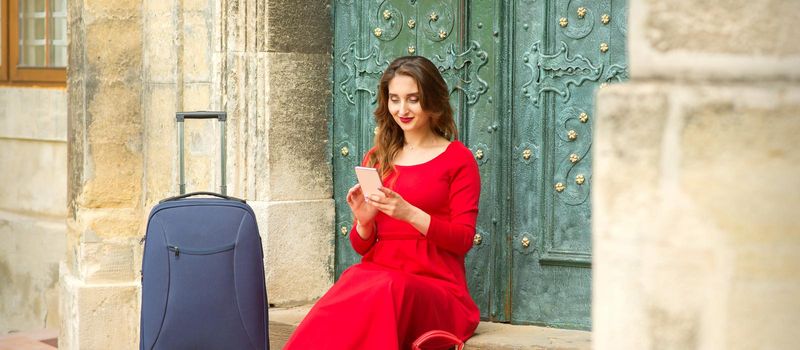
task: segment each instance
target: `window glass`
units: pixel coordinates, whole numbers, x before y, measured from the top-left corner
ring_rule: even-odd
[[[52,18],[51,33],[50,33],[52,48],[50,51],[50,61],[52,66],[57,67],[66,67],[67,61],[67,23],[66,0],[51,0]]]
[[[20,30],[19,47],[19,67],[66,67],[66,0],[20,0],[19,23]]]

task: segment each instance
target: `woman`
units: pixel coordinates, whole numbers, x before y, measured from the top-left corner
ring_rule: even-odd
[[[338,282],[317,302],[289,340],[285,349],[407,349],[419,335],[434,329],[446,330],[465,340],[471,336],[479,321],[479,311],[467,290],[464,259],[473,242],[480,190],[478,167],[469,150],[458,141],[447,86],[434,64],[421,56],[399,57],[388,66],[379,83],[378,106],[375,111],[378,128],[374,146],[365,157],[363,165],[377,168],[383,180],[382,193],[365,197],[359,185],[352,186],[346,198],[356,220],[350,234],[350,240],[354,249],[363,256],[362,261],[343,272]]]

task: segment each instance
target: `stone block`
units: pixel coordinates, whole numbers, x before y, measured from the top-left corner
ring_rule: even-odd
[[[183,88],[183,109],[186,111],[207,111],[212,109],[210,105],[212,100],[211,91],[212,88],[210,83],[190,83],[186,81]],[[206,123],[211,124],[218,124],[207,119]],[[217,135],[220,129],[216,129]],[[218,142],[219,137],[216,138]]]
[[[80,213],[79,222],[83,225],[81,231],[81,238],[87,242],[95,243],[102,239],[110,239],[114,240],[122,238],[135,239],[139,237],[143,231],[140,218],[141,210],[137,207],[132,208],[104,208],[90,209],[84,208]]]
[[[142,25],[142,17],[132,14],[128,14],[121,18],[105,19],[92,23],[86,23],[84,27],[85,36],[77,39],[84,41],[87,70],[87,84],[94,81],[99,83],[116,82],[124,82],[134,86],[140,83],[141,77],[143,40]],[[91,90],[86,93],[91,96]]]
[[[332,187],[328,127],[330,89],[327,75],[330,57],[326,55],[282,54],[270,54],[269,90],[269,123],[268,136],[269,140],[270,188],[269,198],[273,200],[290,200],[332,198]]]
[[[146,84],[143,93],[143,112],[145,123],[144,137],[145,153],[145,190],[145,207],[149,208],[163,198],[176,195],[178,191],[177,131],[175,119],[177,93],[174,85],[166,84]]]
[[[177,2],[173,2],[157,0],[142,0],[142,13],[145,18],[152,16],[161,17],[170,17],[175,16]]]
[[[177,53],[178,48],[174,44],[177,33],[175,14],[170,7],[163,12],[154,10],[145,15],[142,29],[144,34],[142,66],[144,79],[145,83],[154,83],[177,84],[177,79],[178,65]],[[170,44],[165,46],[165,40],[169,40]],[[168,2],[156,1],[157,2],[166,4]]]
[[[799,172],[800,157],[793,151],[792,137],[800,132],[800,88],[786,84],[694,85],[629,83],[599,92],[598,116],[595,120],[595,169],[593,203],[593,292],[594,347],[598,349],[645,348],[664,346],[671,348],[786,348],[794,341],[791,325],[800,322],[800,303],[792,296],[800,292],[800,234],[800,220],[791,211],[800,204],[800,189],[789,184],[785,175]],[[646,163],[636,155],[649,153]]]
[[[800,77],[800,48],[794,44],[790,28],[794,27],[795,17],[787,14],[800,12],[800,3],[794,1],[748,0],[700,1],[683,0],[666,2],[655,0],[644,0],[630,2],[628,47],[632,78],[750,80],[796,78]]]
[[[83,191],[82,200],[84,205],[91,207],[134,207],[140,204],[140,193],[143,168],[142,153],[141,86],[130,86],[118,82],[94,87],[88,100],[87,116],[74,127],[86,133],[88,145],[81,149],[74,150],[87,160],[80,164],[72,163],[76,168],[70,171],[80,173],[82,178],[79,184],[79,191]]]
[[[669,107],[667,95],[668,91],[655,85],[635,84],[611,85],[599,91],[597,100],[596,117],[593,123],[594,137],[608,141],[593,144],[593,159],[604,159],[594,162],[593,181],[600,181],[604,186],[594,186],[592,198],[593,211],[600,215],[593,215],[594,235],[605,239],[636,242],[640,238],[641,230],[628,231],[616,230],[606,218],[633,220],[637,215],[627,216],[623,213],[635,213],[646,215],[652,213],[650,186],[660,180],[659,165],[662,161],[663,130],[667,125]],[[627,169],[624,176],[620,176],[619,168]],[[619,136],[621,129],[626,131],[624,137]]]
[[[791,184],[787,175],[800,172],[800,153],[796,152],[796,139],[800,132],[800,86],[762,85],[734,87],[702,87],[691,92],[695,97],[693,101],[687,101],[679,147],[681,155],[679,171],[681,188],[724,230],[729,233],[732,244],[773,244],[777,246],[792,242],[799,243],[800,236],[786,235],[793,230],[800,230],[800,216],[794,214],[794,204],[800,204],[800,188]]]
[[[140,204],[142,185],[141,181],[143,174],[142,163],[142,154],[128,149],[125,144],[114,142],[103,143],[95,142],[89,147],[90,161],[93,167],[85,170],[88,176],[82,190],[80,202],[88,208],[114,208],[135,207]],[[142,142],[137,139],[131,142]]]
[[[112,1],[94,1],[82,2],[83,16],[86,18],[85,21],[90,22],[103,19],[116,19],[129,16],[132,14],[138,14],[142,12],[142,0],[116,0]]]
[[[297,0],[275,0],[267,2],[267,52],[325,54],[331,50],[331,16],[330,1],[303,0],[301,6]]]
[[[204,12],[206,16],[211,17],[215,9],[214,7],[217,2],[208,0],[186,0],[182,2],[183,10],[186,12]]]
[[[252,52],[255,45],[249,44],[254,42],[254,37],[263,35],[263,30],[259,30],[255,23],[259,17],[257,13],[253,8],[250,1],[238,0],[230,1],[223,3],[226,7],[223,11],[226,15],[226,25],[223,32],[221,33],[227,53]]]
[[[140,289],[136,283],[98,284],[87,283],[69,274],[69,270],[62,266],[61,273],[61,311],[63,315],[59,338],[59,348],[68,349],[75,349],[98,350],[125,348],[137,348],[139,336],[138,332]]]
[[[320,297],[333,283],[333,246],[334,208],[332,200],[328,200],[280,202],[249,202],[256,213],[265,253],[265,271],[267,279],[268,295],[271,304],[286,306],[303,304]]]
[[[0,210],[5,210],[21,213],[26,213],[51,217],[62,217],[67,214],[65,205],[67,201],[66,185],[67,179],[67,144],[61,141],[51,142],[42,142],[0,138],[0,170],[0,202]]]
[[[66,226],[63,220],[13,214],[0,211],[0,247],[0,280],[3,286],[0,291],[0,334],[5,334],[11,331],[21,331],[44,328],[58,323],[58,263],[65,256],[66,242]]]
[[[0,88],[0,129],[0,137],[7,138],[15,138],[35,140],[60,141],[67,141],[67,117],[66,113],[67,99],[66,91],[61,89],[24,89],[8,87]]]
[[[137,238],[143,236],[144,230],[140,230],[134,239],[100,239],[91,232],[85,232],[81,242],[77,248],[78,253],[77,260],[79,268],[77,277],[88,283],[106,283],[110,282],[123,283],[133,280],[139,276],[139,266],[134,265],[134,246]]]
[[[190,12],[183,15],[183,38],[182,57],[184,80],[187,83],[203,82],[208,83],[211,79],[212,29],[212,20],[206,13],[200,12]]]

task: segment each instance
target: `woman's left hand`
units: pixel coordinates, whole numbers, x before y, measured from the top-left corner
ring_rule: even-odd
[[[397,193],[386,187],[382,187],[378,189],[382,192],[383,196],[376,194],[369,196],[369,203],[385,214],[396,219],[404,221],[410,221],[416,210],[419,210],[407,202]]]

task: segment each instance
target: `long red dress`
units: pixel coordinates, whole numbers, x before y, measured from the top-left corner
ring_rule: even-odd
[[[446,330],[465,340],[472,335],[479,321],[479,311],[467,290],[464,259],[473,242],[480,190],[480,179],[477,165],[470,151],[461,142],[452,141],[444,152],[428,162],[411,166],[396,166],[396,170],[384,180],[384,184],[403,197],[406,201],[432,216],[427,235],[423,235],[408,223],[397,220],[379,212],[376,218],[377,230],[368,240],[363,240],[353,228],[349,234],[352,247],[363,257],[361,262],[347,269],[325,295],[316,303],[288,341],[284,349],[338,349],[347,350],[370,349],[410,349],[411,344],[420,334],[435,329]]]

